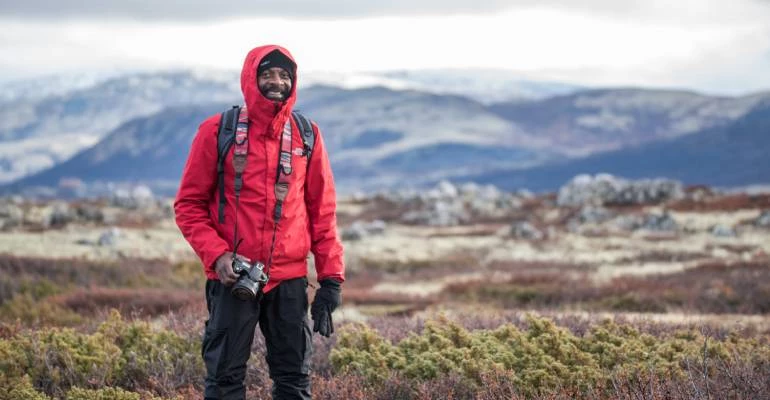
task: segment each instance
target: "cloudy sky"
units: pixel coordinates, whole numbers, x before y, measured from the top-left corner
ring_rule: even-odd
[[[227,2],[144,0],[0,0],[0,80],[5,81],[59,73],[188,67],[201,68],[240,68],[245,52],[258,44],[279,43],[290,49],[298,60],[301,71],[374,71],[402,69],[479,68],[510,70],[525,78],[560,81],[585,85],[670,87],[693,89],[709,93],[735,95],[770,89],[770,0],[537,0],[395,0],[387,1],[341,0],[231,0]]]

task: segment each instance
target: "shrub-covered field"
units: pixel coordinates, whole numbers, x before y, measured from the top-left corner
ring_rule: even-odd
[[[626,322],[608,320],[598,321],[511,314],[507,317],[455,319],[442,316],[427,320],[399,317],[380,318],[370,324],[346,323],[339,331],[335,343],[315,337],[314,392],[319,399],[456,399],[579,398],[680,399],[701,398],[738,399],[761,398],[770,392],[770,337],[765,333],[652,324],[636,327]],[[127,320],[114,310],[99,326],[89,330],[51,327],[33,330],[19,326],[4,326],[0,343],[0,399],[177,399],[200,398],[203,367],[199,355],[199,331],[190,316],[168,317],[154,324],[141,320]],[[269,377],[263,357],[263,343],[255,341],[246,385],[254,398],[269,398]]]
[[[560,271],[519,271],[503,282],[476,282],[472,284],[465,283],[450,285],[446,290],[444,300],[459,299],[482,303],[491,303],[506,308],[535,307],[568,307],[599,311],[666,312],[676,312],[760,314],[770,314],[770,269],[767,262],[736,262],[732,263],[708,262],[681,272],[640,277],[636,276],[621,276],[605,282],[592,282],[587,274],[583,273],[575,277]]]
[[[516,271],[509,280],[487,283],[451,284],[431,298],[372,293],[371,288],[382,277],[374,273],[352,275],[347,304],[413,304],[423,311],[413,316],[401,313],[371,317],[365,322],[343,321],[332,341],[315,337],[313,386],[316,398],[325,399],[616,399],[763,398],[770,390],[770,333],[767,326],[666,323],[563,313],[567,310],[739,312],[762,315],[767,313],[767,264],[748,263],[731,265],[707,265],[677,274],[646,277],[624,277],[597,284],[581,274],[591,268],[563,265],[496,265],[496,269]],[[0,399],[185,399],[201,397],[203,368],[199,350],[204,315],[199,264],[138,260],[120,263],[0,257],[0,317]],[[251,398],[269,398],[270,382],[264,355],[264,345],[259,338],[253,346],[247,383]],[[529,314],[521,309],[540,309],[540,314]],[[438,311],[433,304],[439,304],[446,312]],[[411,272],[417,278],[426,272]]]
[[[757,223],[758,207],[767,207],[767,196],[760,205],[745,197],[667,205],[679,227],[672,232],[631,231],[609,222],[581,222],[582,210],[553,206],[553,197],[527,199],[509,214],[475,218],[459,226],[441,227],[396,223],[405,209],[361,202],[341,211],[340,220],[344,226],[372,215],[397,224],[362,236],[348,235],[345,243],[347,275],[341,308],[335,315],[336,333],[332,339],[314,338],[312,390],[316,399],[507,399],[770,399],[770,230]],[[25,225],[5,234],[0,262],[0,399],[80,399],[201,399],[204,370],[199,351],[205,316],[202,265],[187,259],[179,249],[189,250],[167,215],[133,221],[128,211],[120,218],[104,218],[73,227]],[[251,350],[246,382],[250,399],[270,399],[270,381],[259,334]],[[663,215],[658,209],[639,207],[609,209],[620,220]],[[124,229],[114,244],[99,244],[94,233],[108,228],[107,219]],[[44,253],[12,248],[9,244],[34,241],[39,236]],[[541,235],[511,228],[510,221],[526,222]],[[734,229],[733,236],[713,235],[714,227]],[[7,235],[25,234],[24,241]]]

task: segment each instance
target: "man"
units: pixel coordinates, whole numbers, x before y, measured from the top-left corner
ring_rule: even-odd
[[[248,53],[241,74],[241,86],[246,104],[238,126],[244,128],[245,141],[236,138],[224,161],[224,191],[218,187],[217,144],[220,116],[212,116],[202,123],[193,141],[174,205],[177,225],[203,263],[207,277],[206,298],[209,314],[203,338],[202,355],[206,366],[205,399],[245,399],[244,377],[257,322],[265,339],[274,399],[310,399],[309,368],[312,338],[307,318],[307,256],[311,250],[315,257],[315,267],[320,285],[311,308],[314,330],[327,337],[333,332],[331,313],[340,303],[341,284],[344,280],[343,249],[336,230],[336,200],[332,172],[320,130],[313,124],[315,139],[312,151],[304,148],[299,129],[291,114],[296,98],[297,66],[291,54],[281,46],[270,45],[255,48]],[[231,293],[232,284],[240,277],[232,270],[233,256],[253,263],[257,261],[264,263],[269,279],[257,299],[242,300]],[[279,173],[279,163],[288,162],[279,155],[287,144],[284,126],[290,125],[291,167]],[[241,177],[242,185],[239,196],[235,195],[236,173],[234,152],[246,155]],[[280,196],[277,184],[287,181],[288,189]],[[220,193],[224,193],[225,201],[220,209]]]

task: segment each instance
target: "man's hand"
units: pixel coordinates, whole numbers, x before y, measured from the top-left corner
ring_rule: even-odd
[[[332,319],[332,312],[341,304],[341,283],[332,279],[326,279],[320,282],[321,287],[316,293],[311,309],[311,315],[314,322],[313,332],[319,332],[322,336],[329,337],[334,331]]]
[[[220,280],[224,285],[229,286],[235,283],[239,276],[232,270],[233,252],[225,252],[215,261],[215,271]],[[249,258],[239,255],[234,256],[238,258],[250,262]]]

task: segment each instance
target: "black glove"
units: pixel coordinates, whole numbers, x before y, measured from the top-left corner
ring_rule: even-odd
[[[316,293],[311,309],[311,315],[314,322],[313,332],[319,332],[322,336],[329,337],[334,331],[332,319],[332,312],[341,304],[341,283],[333,279],[325,279],[319,283],[321,286]]]

